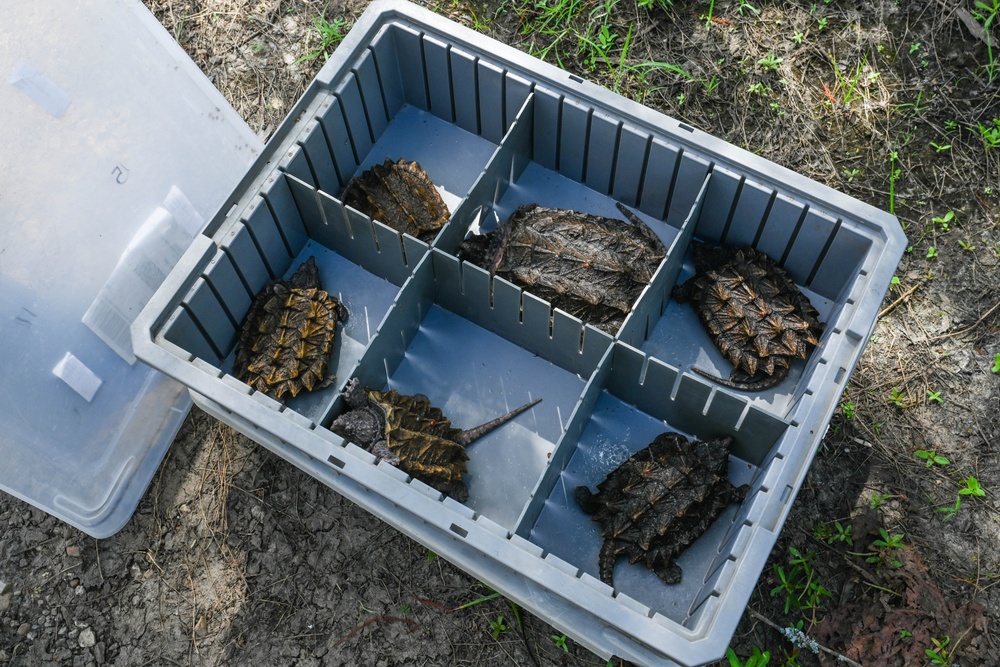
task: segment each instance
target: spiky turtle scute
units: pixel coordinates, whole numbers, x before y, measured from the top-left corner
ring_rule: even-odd
[[[233,374],[258,391],[282,401],[287,393],[294,397],[301,391],[311,391],[328,386],[335,381],[330,362],[339,321],[346,318],[347,311],[339,301],[322,288],[314,257],[309,257],[289,279],[269,282],[256,296],[242,324],[234,358]]]
[[[632,564],[641,562],[669,585],[679,582],[682,574],[674,560],[702,534],[730,503],[742,500],[747,487],[734,488],[727,479],[727,463],[731,437],[691,441],[676,433],[664,433],[657,437],[650,445],[634,454],[599,483],[596,495],[585,486],[577,487],[576,498],[582,509],[601,525],[602,544],[598,559],[599,577],[611,586],[616,561],[623,556]]]
[[[806,358],[811,347],[817,346],[823,329],[816,310],[783,269],[764,254],[752,248],[721,248],[693,241],[692,248],[695,259],[696,275],[673,290],[674,299],[682,303],[690,301],[706,331],[722,354],[734,366],[729,380],[714,377],[695,367],[695,371],[727,386],[742,390],[757,391],[772,387],[785,378],[793,360]]]
[[[440,194],[427,174],[418,163],[400,158],[394,163],[389,157],[381,164],[377,164],[358,175],[346,187],[343,196],[344,203],[402,233],[406,233],[429,243],[449,220],[450,213]]]

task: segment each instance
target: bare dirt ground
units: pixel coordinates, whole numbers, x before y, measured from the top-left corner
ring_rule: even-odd
[[[898,215],[912,245],[884,302],[877,326],[732,643],[741,664],[755,648],[771,652],[771,665],[833,665],[839,653],[864,666],[1000,665],[1000,373],[1000,119],[1000,70],[990,70],[1000,24],[983,28],[1000,6],[988,2],[777,0],[697,2],[456,2],[422,4],[750,150]],[[195,410],[189,417],[131,522],[113,538],[97,541],[12,498],[0,495],[0,579],[12,585],[0,598],[0,665],[606,665],[571,641],[559,647],[560,631],[515,608],[481,584],[234,432]],[[368,4],[363,1],[237,0],[149,0],[145,2],[262,138],[273,131],[325,59],[317,18],[350,24]],[[778,629],[792,626],[830,651],[816,654],[789,641]]]

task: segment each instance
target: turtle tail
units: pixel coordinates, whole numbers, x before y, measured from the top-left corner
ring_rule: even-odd
[[[492,420],[475,427],[462,431],[461,435],[455,440],[462,446],[466,446],[504,424],[520,414],[531,408],[542,400],[540,397],[534,400]]]
[[[691,370],[697,374],[721,385],[741,391],[746,391],[750,392],[763,391],[772,388],[784,380],[787,376],[789,372],[789,366],[780,366],[774,374],[755,381],[735,381],[731,379],[724,379],[693,366]]]

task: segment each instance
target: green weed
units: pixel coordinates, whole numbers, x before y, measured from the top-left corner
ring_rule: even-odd
[[[740,660],[731,647],[726,649],[726,657],[729,661],[730,667],[763,667],[767,666],[770,660],[770,653],[761,651],[755,645],[752,650],[752,655],[747,658],[745,662]]]
[[[944,402],[941,396],[941,391],[935,392],[931,390],[927,390],[927,398],[928,402],[936,402],[940,404]]]
[[[975,10],[972,16],[982,24],[983,28],[987,35],[987,54],[988,62],[985,68],[990,81],[992,82],[998,73],[997,68],[997,64],[993,50],[991,26],[1000,13],[1000,0],[991,0],[991,4],[988,4],[982,0],[975,1]]]
[[[897,497],[890,494],[881,494],[875,493],[869,500],[869,505],[870,509],[875,510],[879,509],[885,502],[891,499]]]
[[[945,520],[952,518],[958,513],[961,507],[961,496],[957,496],[954,505],[945,506],[935,509],[933,512],[943,514]]]
[[[770,591],[771,597],[776,597],[780,594],[784,594],[784,613],[788,614],[790,610],[815,610],[819,605],[824,597],[831,597],[831,593],[815,580],[815,572],[812,566],[812,561],[817,552],[811,551],[804,555],[795,547],[789,547],[789,566],[787,570],[780,565],[774,564],[774,572],[779,584]]]
[[[932,637],[931,641],[934,645],[934,649],[926,649],[925,653],[933,665],[943,667],[950,667],[951,663],[951,656],[946,648],[950,644],[950,639],[947,635],[943,635],[940,639]]]
[[[937,217],[932,217],[932,222],[940,226],[944,231],[948,231],[951,223],[952,223],[955,217],[954,211],[950,210],[943,216]]]
[[[952,144],[940,145],[934,142],[930,142],[930,144],[938,153],[950,150],[952,147]]]
[[[758,60],[758,64],[766,71],[777,71],[779,65],[783,62],[783,58],[777,57],[770,51],[766,56]]]
[[[501,613],[495,621],[490,621],[490,626],[493,639],[497,639],[501,633],[505,632],[508,628],[504,621],[504,617]]]
[[[984,490],[981,486],[976,477],[971,476],[964,480],[963,481],[963,486],[958,492],[960,496],[964,495],[966,496],[983,497],[986,495]]]
[[[854,419],[856,414],[855,405],[853,401],[846,401],[841,404],[841,410],[844,415],[847,419]]]
[[[925,467],[930,468],[934,467],[936,465],[945,466],[950,464],[950,460],[942,455],[937,454],[936,450],[928,450],[918,449],[913,453],[919,458],[925,461]]]
[[[828,523],[822,523],[817,525],[814,530],[814,535],[817,539],[825,541],[829,544],[833,544],[839,542],[845,543],[849,546],[853,546],[852,529],[851,525],[844,526],[836,519],[832,524]]]
[[[869,547],[870,551],[863,553],[857,553],[851,552],[852,555],[865,556],[867,562],[876,565],[876,569],[880,569],[886,565],[890,565],[895,568],[901,567],[902,563],[898,556],[897,551],[903,548],[903,534],[895,534],[891,535],[883,528],[879,528],[880,532],[881,538],[874,540]]]
[[[889,397],[891,402],[893,402],[896,406],[901,408],[905,407],[904,400],[906,397],[905,393],[898,388],[893,386]]]
[[[323,55],[324,62],[328,59],[335,47],[343,40],[346,33],[351,27],[344,19],[338,18],[328,21],[325,16],[326,6],[323,10],[313,21],[314,27],[320,38],[320,43],[319,47],[298,59],[295,63],[316,59]]]
[[[1000,119],[995,118],[991,121],[994,123],[994,128],[977,122],[977,126],[984,144],[986,151],[996,148],[1000,148]]]
[[[551,635],[552,640],[557,647],[567,652],[568,654],[567,638],[565,634],[561,635]]]
[[[901,169],[897,169],[898,151],[890,151],[889,155],[890,161],[890,166],[889,183],[890,187],[889,196],[889,210],[891,214],[895,215],[895,197],[896,183],[901,175]]]
[[[995,374],[1000,373],[1000,353],[996,353],[994,361],[991,371]]]
[[[934,258],[938,256],[938,253],[935,247],[932,246],[928,248],[927,254],[927,258]]]

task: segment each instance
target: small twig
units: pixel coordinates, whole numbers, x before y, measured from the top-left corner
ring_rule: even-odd
[[[879,312],[878,317],[879,319],[886,315],[907,299],[919,288],[926,283],[922,280],[906,291],[896,300]]]
[[[336,647],[348,640],[352,636],[363,630],[370,625],[377,622],[401,622],[409,624],[411,633],[416,627],[420,627],[418,623],[410,619],[394,616],[379,616],[368,620],[353,629],[346,635],[333,645]]]
[[[1000,302],[998,302],[983,315],[973,324],[965,328],[955,332],[948,332],[928,339],[928,343],[947,338],[961,336],[975,329],[1000,308]]]
[[[861,664],[839,653],[821,645],[812,640],[812,644],[820,650],[852,667],[863,667]],[[769,626],[780,633],[784,633],[784,629],[769,619],[752,609],[748,608],[747,610],[753,617]]]

